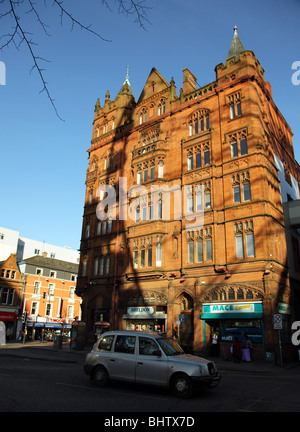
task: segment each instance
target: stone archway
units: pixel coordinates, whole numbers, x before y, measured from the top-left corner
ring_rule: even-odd
[[[194,334],[194,300],[191,295],[184,291],[176,298],[176,303],[179,314],[184,319],[180,321],[179,330],[179,340],[180,344],[185,351],[186,352],[193,352]]]

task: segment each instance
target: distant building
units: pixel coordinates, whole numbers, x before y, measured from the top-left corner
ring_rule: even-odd
[[[81,298],[77,296],[75,292],[77,279],[78,268],[78,264],[55,259],[44,256],[34,256],[18,262],[20,270],[24,276],[24,281],[25,287],[22,312],[26,311],[28,315],[27,325],[28,337],[36,339],[42,336],[42,331],[47,331],[51,332],[54,329],[69,330],[73,321],[81,318]]]
[[[10,254],[6,260],[0,262],[0,321],[4,321],[6,328],[6,335],[7,339],[15,339],[17,332],[17,325],[22,303],[24,284],[24,279],[18,267],[16,259],[16,254]]]
[[[294,156],[291,128],[274,102],[270,83],[265,80],[263,68],[253,52],[244,48],[235,27],[232,41],[226,60],[215,67],[215,79],[199,88],[196,77],[187,68],[183,70],[183,84],[178,95],[173,78],[169,82],[153,67],[139,98],[135,99],[128,76],[114,100],[107,91],[103,106],[96,102],[86,181],[86,194],[83,220],[77,293],[83,297],[83,318],[91,335],[94,322],[103,319],[111,323],[112,328],[166,331],[168,335],[178,337],[187,350],[205,354],[209,352],[211,331],[218,330],[222,356],[229,359],[232,340],[237,335],[241,341],[245,332],[253,342],[253,358],[264,358],[267,352],[278,352],[278,333],[273,324],[274,314],[279,313],[284,317],[281,337],[284,359],[296,355],[296,348],[291,345],[291,322],[300,318],[299,257],[299,236],[289,234],[296,258],[292,277],[285,229],[295,222],[284,213],[284,202],[299,200],[300,168]],[[289,203],[290,215],[298,209]],[[178,197],[173,193],[176,188],[182,193]],[[115,199],[115,207],[110,204],[110,198]]]
[[[6,228],[0,227],[0,260],[8,257],[10,253],[17,253],[17,261],[31,257],[35,255],[43,255],[47,254],[48,257],[79,264],[79,252],[71,249],[70,247],[62,247],[31,239],[20,237],[19,232]]]

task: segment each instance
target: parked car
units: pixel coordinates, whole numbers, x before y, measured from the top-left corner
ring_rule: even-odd
[[[110,380],[115,380],[169,387],[177,397],[186,398],[191,397],[196,386],[201,385],[208,387],[214,387],[220,382],[220,376],[214,363],[203,358],[185,353],[176,341],[169,337],[155,333],[131,331],[110,331],[103,334],[94,345],[92,350],[87,354],[84,366],[84,370],[98,386],[107,386]]]

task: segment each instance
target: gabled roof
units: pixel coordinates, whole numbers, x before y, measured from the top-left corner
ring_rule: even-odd
[[[138,103],[140,103],[144,100],[150,98],[154,93],[158,93],[170,87],[168,83],[162,76],[155,68],[152,68],[144,87],[139,98]]]
[[[55,259],[54,258],[44,257],[39,255],[35,255],[35,256],[25,259],[19,262],[19,264],[28,264],[39,267],[46,268],[53,270],[60,270],[69,272],[77,274],[79,265],[74,263],[69,262]]]
[[[241,52],[245,51],[245,50],[241,41],[238,35],[237,31],[237,27],[235,25],[234,30],[234,34],[232,42],[226,59],[227,60],[233,57],[239,58],[239,56]]]

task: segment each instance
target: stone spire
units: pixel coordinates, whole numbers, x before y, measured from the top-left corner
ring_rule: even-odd
[[[135,98],[132,88],[129,81],[129,66],[127,66],[127,71],[125,80],[118,94],[122,94],[127,93]]]
[[[235,26],[234,29],[234,34],[232,42],[226,59],[227,60],[233,57],[239,58],[239,56],[241,52],[245,51],[245,50],[239,37],[237,31],[237,26]]]

